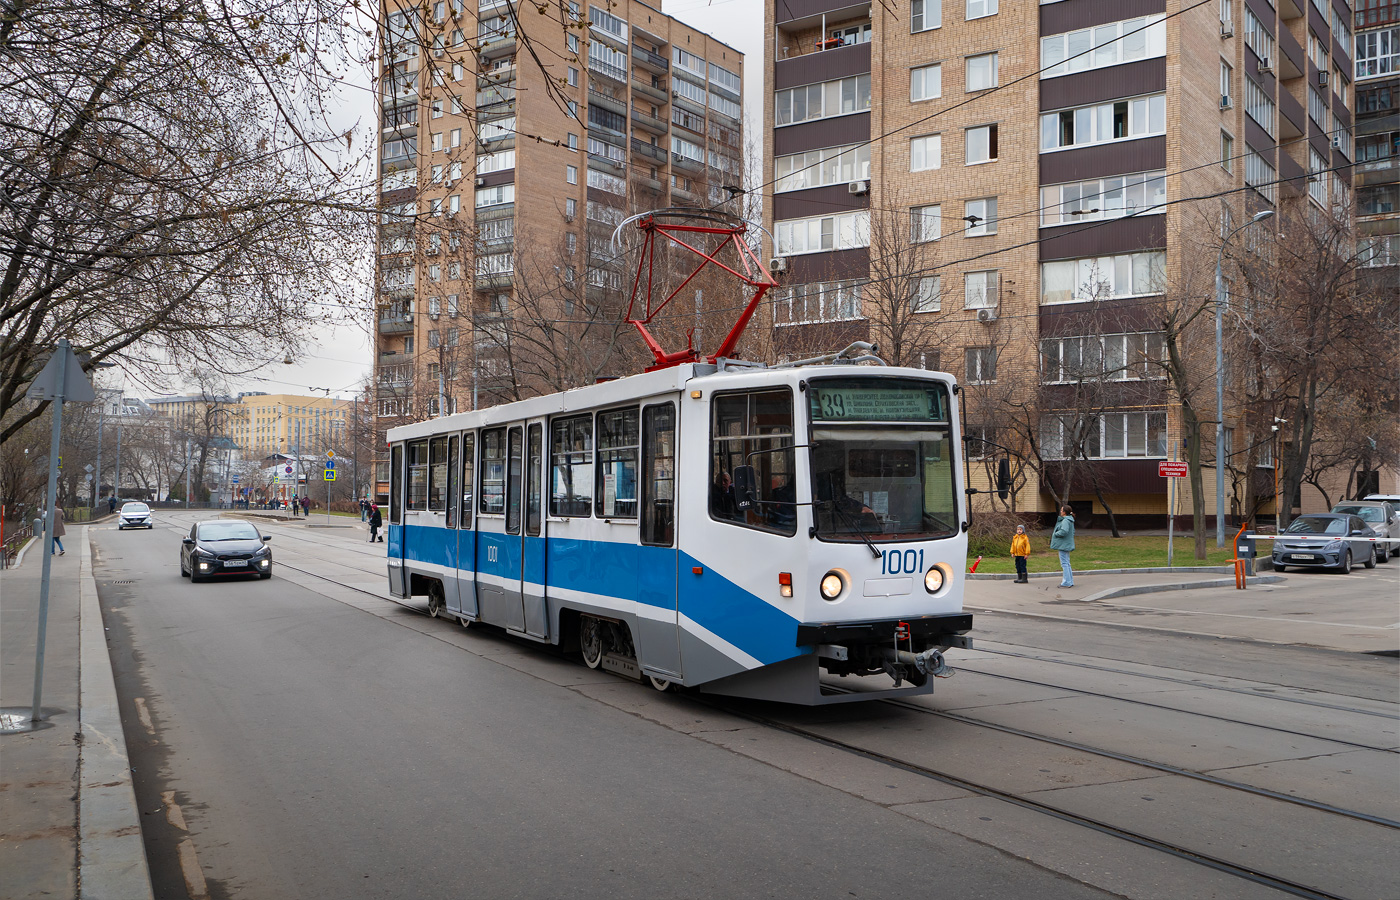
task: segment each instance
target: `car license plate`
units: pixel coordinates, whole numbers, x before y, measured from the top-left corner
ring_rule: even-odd
[[[1292,558],[1296,560],[1311,560],[1316,559],[1316,556],[1312,554],[1293,554]]]
[[[234,567],[246,567],[248,564],[246,560],[227,560],[223,562],[223,566],[231,568]]]

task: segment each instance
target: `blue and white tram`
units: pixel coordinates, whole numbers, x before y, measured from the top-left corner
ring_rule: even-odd
[[[660,689],[681,684],[720,694],[811,704],[929,692],[949,646],[970,646],[971,615],[963,613],[966,511],[955,385],[951,376],[914,369],[837,365],[770,369],[689,363],[555,394],[391,429],[388,578],[395,597],[426,595],[430,613],[499,626],[512,633],[579,651],[586,664],[649,680]],[[822,674],[856,676],[833,686]]]

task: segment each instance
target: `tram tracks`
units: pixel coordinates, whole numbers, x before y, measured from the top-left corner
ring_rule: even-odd
[[[1292,896],[1336,900],[1347,896],[1318,886],[1294,875],[1274,874],[1261,867],[1192,845],[1192,841],[1114,821],[1113,814],[1088,814],[1051,803],[1052,790],[1042,799],[900,754],[879,749],[872,741],[842,739],[754,709],[752,704],[690,694],[687,699],[766,728],[965,791],[972,795],[998,801],[1124,842]],[[1218,790],[1247,795],[1267,804],[1276,803],[1354,823],[1354,827],[1377,828],[1385,835],[1400,829],[1400,821],[1222,778],[1216,775],[979,719],[959,713],[933,709],[905,700],[876,701],[905,713],[937,718],[971,728],[985,730],[1139,768],[1153,777],[1174,776]],[[424,606],[406,602],[281,559],[278,565],[349,591],[367,595],[427,617]],[[1394,752],[1390,749],[1313,735],[1299,735],[1291,730],[1165,707],[1182,714],[1306,737],[1357,750]],[[1156,704],[1014,676],[1000,676],[1013,682],[1064,690],[1099,699],[1152,707]],[[1082,668],[1150,678],[1154,676],[1088,664],[1076,664]],[[1365,712],[1319,701],[1305,701],[1317,706],[1344,712]],[[1160,679],[1199,688],[1210,686],[1166,675]],[[1228,687],[1222,689],[1257,697],[1256,693]],[[352,565],[351,571],[379,575]],[[1019,654],[1038,662],[1038,657]]]

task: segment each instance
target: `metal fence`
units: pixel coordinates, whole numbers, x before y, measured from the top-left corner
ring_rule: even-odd
[[[14,520],[3,523],[3,537],[0,541],[0,569],[11,568],[20,550],[33,535],[32,526],[29,522],[21,522]]]

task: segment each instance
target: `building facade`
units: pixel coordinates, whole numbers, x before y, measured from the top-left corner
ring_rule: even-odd
[[[1356,35],[1355,79],[1356,89],[1356,193],[1358,241],[1363,260],[1394,285],[1400,276],[1400,258],[1400,3],[1395,0],[1358,0],[1355,19]]]
[[[765,222],[775,237],[774,265],[785,282],[773,305],[774,343],[790,356],[856,339],[875,340],[888,361],[951,371],[967,386],[968,433],[1028,449],[1043,462],[1016,496],[1019,510],[1046,512],[1067,492],[1084,512],[1100,512],[1107,497],[1121,521],[1160,521],[1167,510],[1167,480],[1158,476],[1158,461],[1181,458],[1181,413],[1159,364],[1168,357],[1159,311],[1175,289],[1208,278],[1223,236],[1237,234],[1224,253],[1228,296],[1231,259],[1251,251],[1249,218],[1284,202],[1350,203],[1353,119],[1351,10],[1343,0],[1225,0],[1201,5],[1169,0],[1043,0],[1037,5],[981,0],[904,0],[896,4],[814,0],[767,0]],[[1227,399],[1224,455],[1232,462],[1231,511],[1247,493],[1239,482],[1272,480],[1270,448],[1243,440],[1249,403],[1232,383]],[[1207,472],[1207,510],[1214,510],[1214,477]],[[1083,446],[1087,460],[1072,461],[1071,446]]]
[[[516,0],[438,0],[419,6],[384,0],[383,63],[379,76],[382,135],[380,153],[381,222],[377,262],[375,416],[383,427],[570,386],[583,377],[571,367],[590,351],[577,338],[592,325],[619,320],[630,278],[609,247],[613,230],[627,215],[659,207],[708,205],[732,196],[722,188],[741,182],[743,56],[732,48],[636,0],[591,5],[585,0],[517,7]],[[527,26],[528,35],[516,34],[519,10]]]

